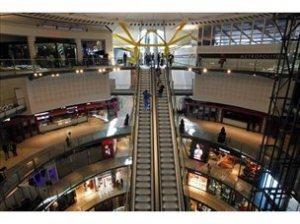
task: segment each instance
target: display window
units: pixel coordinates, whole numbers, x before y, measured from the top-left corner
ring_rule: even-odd
[[[217,181],[213,179],[210,179],[209,181],[208,188],[208,192],[214,195],[219,196],[221,195],[221,183],[220,183]]]
[[[193,173],[189,172],[188,175],[188,185],[192,187],[194,187],[201,190],[206,191],[207,187],[207,178],[202,175],[199,173]]]
[[[102,152],[105,159],[109,158],[113,158],[114,156],[114,146],[115,141],[111,139],[105,139],[107,140],[103,140],[101,145],[102,149]]]
[[[190,156],[191,158],[202,162],[206,162],[208,161],[209,149],[208,145],[200,142],[195,142],[194,140],[191,144],[190,149]]]
[[[229,203],[230,203],[231,197],[231,189],[227,186],[224,184],[222,184],[221,189],[221,199],[226,202]]]
[[[222,148],[219,148],[219,152],[220,152],[218,156],[217,163],[217,165],[223,168],[228,169],[233,169],[236,162],[236,158],[232,155],[231,156],[230,151],[227,150]]]

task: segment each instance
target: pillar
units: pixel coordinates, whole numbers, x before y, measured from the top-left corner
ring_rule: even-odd
[[[36,40],[35,36],[27,36],[27,41],[29,53],[30,59],[33,63],[36,57],[35,41]]]
[[[76,44],[77,58],[79,63],[81,63],[83,60],[83,52],[81,40],[82,39],[79,38],[75,39]]]

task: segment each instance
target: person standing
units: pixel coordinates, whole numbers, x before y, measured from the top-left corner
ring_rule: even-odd
[[[157,66],[159,69],[160,65],[161,56],[159,52],[157,55]]]
[[[184,119],[181,119],[179,127],[179,131],[182,135],[185,131],[185,126]]]
[[[11,145],[13,156],[17,156],[17,144],[14,142],[12,142]]]
[[[126,114],[126,116],[124,121],[124,125],[126,128],[129,124],[129,114]]]
[[[224,144],[226,139],[226,132],[224,127],[222,127],[220,132],[218,136],[218,142]]]
[[[158,94],[159,92],[159,98],[161,98],[163,93],[163,91],[165,87],[162,83],[159,88]]]
[[[123,61],[125,67],[127,64],[127,55],[125,51],[123,54]]]
[[[144,103],[144,108],[146,111],[149,107],[150,109],[150,99],[151,95],[146,89],[143,93]]]
[[[68,132],[68,134],[65,140],[68,147],[72,146],[71,145],[71,132]]]
[[[2,146],[2,150],[3,150],[5,157],[6,162],[9,158],[9,151],[8,144],[4,143]]]

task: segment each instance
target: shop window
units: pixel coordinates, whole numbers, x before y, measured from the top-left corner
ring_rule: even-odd
[[[264,20],[257,20],[255,21],[254,21],[252,37],[252,41],[251,44],[261,44],[262,42],[263,32]]]
[[[231,40],[231,45],[238,45],[240,44],[241,34],[241,24],[239,23],[235,23],[232,25]]]
[[[211,43],[211,33],[212,27],[210,25],[206,25],[205,27],[204,25],[203,38],[203,45],[210,45]],[[213,46],[213,43],[212,44]]]
[[[264,44],[268,44],[274,42],[274,38],[275,26],[272,20],[268,19],[267,21],[266,19],[264,34],[263,38],[263,42]]]
[[[192,187],[196,188],[200,190],[206,191],[207,185],[207,178],[202,175],[203,174],[197,173],[188,173],[188,185]]]
[[[250,44],[251,40],[252,24],[252,22],[243,22],[242,25],[242,30],[241,43],[242,45],[246,45]]]
[[[217,46],[219,46],[221,42],[221,25],[217,25],[213,27],[213,34],[212,45]]]
[[[220,45],[229,45],[231,37],[230,38],[231,32],[231,24],[224,24],[222,27],[222,32]]]

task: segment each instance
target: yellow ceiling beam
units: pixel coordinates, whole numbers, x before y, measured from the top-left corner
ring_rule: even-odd
[[[182,36],[176,39],[171,42],[168,42],[168,44],[169,46],[178,42],[182,40],[190,37],[190,34],[188,34],[183,36]]]
[[[132,42],[136,42],[133,38],[129,31],[127,27],[127,24],[125,22],[121,21],[119,23],[120,26],[124,31],[128,37]]]
[[[133,41],[132,41],[129,39],[118,34],[113,34],[113,37],[124,41],[134,46],[136,46],[136,43]]]
[[[180,31],[182,31],[182,30],[186,24],[185,20],[184,22],[183,20],[179,25],[179,26],[173,36],[169,41],[169,43],[172,42],[174,42],[172,41],[176,38]]]

